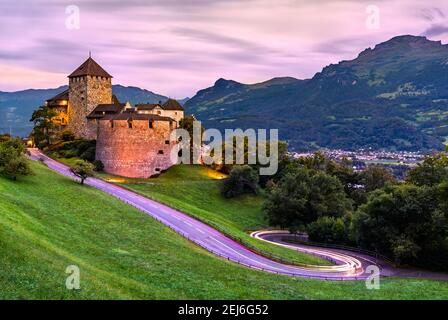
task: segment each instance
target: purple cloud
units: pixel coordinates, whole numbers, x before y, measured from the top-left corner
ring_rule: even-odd
[[[448,40],[446,16],[443,11],[446,0],[432,0],[430,5],[417,0],[362,1],[348,0],[322,0],[313,2],[304,0],[136,0],[63,0],[20,1],[2,0],[0,4],[0,38],[0,92],[35,87],[55,87],[66,83],[66,76],[85,60],[90,50],[95,59],[114,76],[114,83],[138,86],[173,97],[193,96],[196,91],[212,84],[220,77],[248,83],[255,83],[279,76],[291,76],[297,78],[309,78],[328,64],[356,57],[361,50],[401,34],[422,34],[444,41]],[[66,17],[65,8],[69,5],[78,5],[80,12],[80,30],[68,30],[65,25]],[[380,9],[381,27],[375,31],[366,28],[366,7],[373,3]]]

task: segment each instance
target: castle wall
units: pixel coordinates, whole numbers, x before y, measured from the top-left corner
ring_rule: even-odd
[[[160,108],[156,108],[152,110],[139,110],[138,113],[145,114],[153,114],[171,118],[175,120],[178,126],[180,121],[180,120],[184,118],[184,111],[178,110],[164,110]]]
[[[162,116],[170,117],[170,118],[174,119],[177,123],[178,126],[180,121],[184,116],[184,112],[179,110],[163,110],[162,112]]]
[[[67,105],[61,105],[59,106],[51,106],[52,110],[56,112],[56,116],[52,118],[53,123],[57,126],[56,127],[62,126],[66,126],[68,123]]]
[[[87,139],[96,139],[97,127],[95,121],[88,121],[87,116],[89,114],[96,108],[98,104],[108,104],[112,103],[112,87],[111,78],[92,76],[69,78],[69,96],[68,117],[69,123],[68,128],[75,136]]]
[[[146,178],[156,175],[172,166],[170,158],[171,148],[175,145],[175,141],[169,141],[170,134],[172,130],[168,121],[154,121],[151,129],[148,120],[132,120],[132,128],[130,128],[127,120],[113,120],[113,128],[111,125],[111,120],[100,120],[99,123],[96,153],[96,159],[101,161],[104,165],[104,171],[116,175],[133,178]],[[162,150],[163,154],[158,153]]]

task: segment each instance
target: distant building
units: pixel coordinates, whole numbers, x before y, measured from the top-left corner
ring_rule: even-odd
[[[69,80],[69,89],[46,101],[46,105],[55,110],[57,114],[52,120],[62,129],[67,129],[79,138],[97,140],[96,159],[103,162],[105,171],[109,173],[127,177],[144,178],[159,174],[171,166],[170,153],[176,142],[169,139],[171,132],[178,127],[179,123],[184,118],[184,109],[176,100],[170,99],[163,103],[153,104],[137,104],[134,108],[129,102],[121,103],[112,93],[112,76],[90,57],[84,63],[68,76]]]

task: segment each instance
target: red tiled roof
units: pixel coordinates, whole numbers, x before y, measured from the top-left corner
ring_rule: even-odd
[[[47,100],[46,101],[50,104],[56,102],[58,100],[69,100],[69,91],[68,89],[64,91],[51,98]]]
[[[168,99],[162,106],[163,109],[166,110],[177,110],[184,111],[184,109],[180,104],[179,102],[173,99]]]
[[[160,104],[136,104],[135,106],[137,110],[152,110],[157,107],[163,108],[162,107]]]
[[[100,104],[86,117],[89,119],[101,118],[105,116],[105,114],[115,114],[119,113],[123,111],[125,107],[124,103],[120,104]]]
[[[157,107],[159,107],[163,109],[164,110],[175,110],[184,111],[183,107],[176,100],[172,99],[168,99],[165,103],[161,104],[137,104],[136,106],[137,110],[152,110]]]
[[[83,76],[89,75],[92,76],[99,76],[108,78],[112,78],[112,76],[108,73],[95,61],[90,57],[87,60],[73,72],[68,76],[69,78]]]

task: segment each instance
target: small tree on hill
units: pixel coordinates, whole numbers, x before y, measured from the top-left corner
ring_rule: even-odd
[[[38,108],[38,109],[34,111],[30,120],[34,123],[34,126],[32,134],[38,146],[43,144],[50,145],[50,141],[52,130],[56,127],[52,120],[56,116],[56,112],[47,106],[42,106]]]
[[[80,160],[79,159],[70,169],[70,171],[76,176],[80,179],[80,183],[83,185],[85,180],[89,177],[93,176],[94,174],[94,165],[86,161]]]

